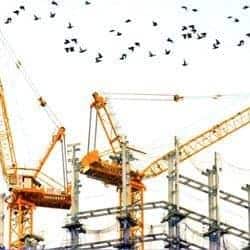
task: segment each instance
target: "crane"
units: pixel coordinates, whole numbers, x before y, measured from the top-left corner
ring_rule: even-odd
[[[179,162],[182,162],[221,140],[231,134],[250,123],[250,106],[219,123],[211,127],[183,143],[179,145]],[[91,178],[104,182],[104,183],[120,187],[122,182],[122,170],[121,163],[105,159],[94,147],[94,150],[90,151],[88,146],[88,151],[81,161],[81,172]],[[158,176],[168,170],[168,162],[170,158],[176,151],[173,149],[152,162],[141,171],[130,169],[130,183],[131,189],[130,204],[133,205],[139,204],[142,208],[145,188],[142,180]],[[99,119],[105,131],[110,124],[113,123],[110,113],[107,108],[107,100],[102,96],[97,93],[93,94],[94,99],[90,109],[95,108]],[[144,228],[144,216],[143,209],[139,210],[132,214],[134,221],[137,222],[132,230],[131,237],[138,236],[143,236]],[[108,137],[110,143],[118,141],[119,135],[116,131],[112,130],[111,131],[114,137]],[[136,249],[140,250],[144,249],[143,243],[136,245]],[[111,128],[115,128],[114,124]],[[105,116],[108,119],[104,119]]]
[[[10,249],[21,249],[24,245],[24,241],[27,236],[34,237],[33,226],[33,214],[36,207],[56,208],[65,209],[69,209],[71,204],[71,197],[69,183],[59,190],[54,186],[50,184],[49,186],[39,181],[38,178],[43,166],[58,142],[62,142],[62,146],[66,144],[64,143],[65,137],[65,130],[63,127],[59,127],[57,132],[52,136],[52,140],[44,155],[39,162],[37,168],[33,169],[23,168],[18,165],[15,154],[15,149],[10,124],[4,92],[4,89],[0,79],[0,163],[3,175],[9,188],[10,195],[5,199],[8,204],[9,216],[9,243]],[[32,170],[33,174],[24,174],[28,170]]]

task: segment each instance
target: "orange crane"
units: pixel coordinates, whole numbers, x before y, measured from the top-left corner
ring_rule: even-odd
[[[61,141],[63,152],[65,152],[65,130],[63,127],[59,127],[57,132],[52,136],[52,140],[44,155],[39,162],[36,169],[23,168],[19,166],[16,159],[13,139],[5,99],[3,86],[0,80],[0,162],[3,175],[9,188],[10,194],[6,200],[8,204],[9,216],[9,245],[10,249],[23,249],[25,237],[34,237],[33,226],[33,212],[36,207],[56,208],[65,209],[69,209],[71,205],[71,201],[70,186],[68,182],[64,180],[64,185],[60,190],[54,185],[43,182],[39,182],[38,178],[43,166],[58,142]],[[55,184],[57,183],[51,178],[49,180]],[[66,173],[64,168],[64,178]]]
[[[250,107],[243,110],[223,121],[217,124],[178,146],[179,158],[179,162],[182,162],[236,131],[250,123]],[[122,170],[121,163],[114,160],[106,159],[100,152],[95,149],[91,151],[88,146],[88,151],[81,161],[81,169],[80,171],[89,177],[120,188],[122,184]],[[143,183],[143,179],[151,178],[159,175],[167,171],[169,159],[175,154],[175,150],[171,150],[151,163],[141,171],[130,170],[130,205],[140,205],[141,209],[143,206],[143,200],[145,187]],[[107,100],[102,96],[95,92],[93,95],[94,100],[91,105],[91,109],[95,108],[100,122],[104,130],[110,144],[113,153],[120,153],[121,147],[121,137],[116,130],[110,112],[107,107]],[[144,211],[142,209],[131,213],[132,218],[136,222],[131,231],[131,239],[135,236],[139,236],[143,237],[144,233]],[[143,243],[136,245],[136,249],[141,250],[145,249]],[[121,195],[120,197],[120,205],[121,203]]]

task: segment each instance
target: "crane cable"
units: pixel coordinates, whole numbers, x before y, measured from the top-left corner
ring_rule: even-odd
[[[0,41],[6,50],[6,51],[8,54],[8,58],[11,58],[12,62],[14,63],[16,67],[21,73],[24,79],[31,89],[34,95],[37,99],[39,103],[40,106],[43,107],[50,121],[58,128],[62,125],[60,125],[61,123],[59,119],[58,119],[56,115],[44,99],[40,94],[37,87],[35,85],[28,74],[24,67],[22,63],[18,58],[14,51],[10,45],[8,41],[5,37],[1,29],[0,30]]]

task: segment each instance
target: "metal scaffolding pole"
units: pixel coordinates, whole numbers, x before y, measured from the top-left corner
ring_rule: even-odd
[[[250,186],[248,183],[246,186],[242,187],[242,190],[247,191],[248,195],[248,227],[249,237],[248,246],[242,249],[245,250],[250,250]]]
[[[81,188],[79,177],[79,160],[76,155],[77,151],[80,151],[80,147],[79,149],[80,144],[78,143],[74,143],[76,144],[72,144],[68,145],[68,153],[72,153],[72,158],[68,161],[70,161],[73,167],[72,182],[72,192],[71,190],[72,195],[72,199],[71,212],[70,216],[72,220],[63,227],[69,230],[71,236],[71,240],[72,250],[77,250],[77,246],[79,245],[79,237],[80,233],[86,233],[86,231],[83,227],[78,218],[79,208],[79,202],[80,186]]]
[[[168,221],[169,235],[171,241],[164,247],[170,250],[179,250],[183,247],[181,241],[179,223],[181,220],[185,218],[185,215],[181,214],[179,210],[179,146],[178,141],[176,136],[175,138],[175,149],[174,153],[170,159],[169,161],[168,172],[168,200],[171,205],[172,203],[172,207],[169,211],[166,217],[163,218],[162,223]]]
[[[134,245],[132,241],[131,240],[131,227],[134,226],[134,222],[130,215],[130,213],[128,210],[128,205],[130,205],[131,192],[130,181],[130,170],[129,157],[128,142],[126,138],[127,137],[122,137],[122,152],[121,156],[122,156],[121,160],[122,166],[122,179],[121,200],[121,214],[117,218],[120,224],[121,239],[121,243],[116,247],[120,250],[132,250],[134,249]]]
[[[208,194],[209,200],[208,198],[209,204],[209,217],[213,223],[210,224],[209,231],[203,235],[209,237],[209,250],[220,250],[221,248],[221,238],[222,232],[220,228],[219,204],[219,196],[220,192],[219,187],[219,176],[218,159],[218,155],[215,151],[214,161],[214,165],[212,169],[208,169],[204,174],[208,177],[208,185],[210,189],[209,193]]]

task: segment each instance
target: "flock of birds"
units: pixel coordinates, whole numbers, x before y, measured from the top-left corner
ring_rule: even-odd
[[[197,40],[201,40],[207,38],[207,32],[199,31],[195,24],[188,25],[183,25],[181,28],[181,37],[185,40],[193,39]],[[64,47],[65,53],[76,53],[85,54],[88,52],[88,48],[82,47],[76,37],[69,38],[64,38]],[[121,53],[120,57],[118,58],[120,61],[124,61],[133,53],[142,46],[143,42],[139,41],[134,41],[125,51]],[[26,11],[26,7],[24,5],[20,5],[19,7],[12,12],[12,16],[7,17],[3,24],[9,25],[14,21],[16,17],[22,15]],[[161,53],[167,56],[172,54],[172,50],[169,49],[170,45],[175,43],[174,39],[170,37],[166,38],[166,42],[169,46]],[[54,7],[53,11],[50,11],[48,17],[52,19],[56,17],[56,8],[60,6],[58,1],[53,0],[49,3]],[[217,37],[212,44],[210,48],[215,50],[220,48],[221,42]],[[181,9],[186,12],[191,12],[195,13],[200,11],[196,8],[190,8],[187,6],[181,6]],[[102,52],[97,52],[95,59],[95,63],[101,63],[104,57]],[[117,37],[122,37],[123,33],[119,30],[111,29],[107,32],[111,33]],[[225,17],[235,23],[239,23],[240,19],[238,17],[230,16]],[[151,50],[147,50],[147,55],[150,59],[157,56],[157,54]],[[37,14],[33,14],[33,22],[39,22],[42,18]],[[245,40],[241,39],[236,45],[239,47],[245,46]],[[76,27],[70,22],[69,22],[66,27],[69,31]],[[154,29],[159,25],[157,21],[153,20],[151,24]],[[182,62],[182,66],[186,66],[189,64],[185,58],[184,58]],[[250,5],[246,5],[242,6],[243,11],[250,9]],[[125,24],[133,23],[133,20],[128,18],[129,19],[124,20]],[[85,5],[89,5],[93,4],[87,0],[83,2]],[[250,33],[245,33],[246,37],[250,38]]]

